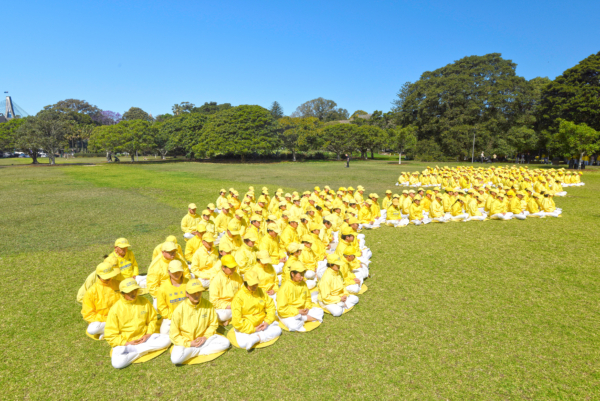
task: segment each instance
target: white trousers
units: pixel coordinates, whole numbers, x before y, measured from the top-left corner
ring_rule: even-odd
[[[190,359],[199,355],[208,355],[220,352],[228,349],[231,345],[228,339],[225,337],[215,334],[209,338],[199,347],[194,347],[174,346],[171,355],[171,362],[174,364],[181,364]]]
[[[484,221],[486,217],[486,216],[481,215],[483,216],[470,216],[468,220],[471,221],[471,220],[478,221]]]
[[[218,317],[219,321],[223,322],[228,321],[232,319],[232,310],[230,309],[216,309],[216,313]]]
[[[557,196],[562,197],[566,196],[567,192],[565,191],[560,191],[562,192],[558,192],[554,195]]]
[[[171,321],[172,320],[163,318],[161,325],[160,332],[160,334],[168,336],[170,331],[171,323]]]
[[[452,216],[451,219],[455,221],[463,220],[464,221],[468,221],[469,215],[467,213],[463,213],[456,216]]]
[[[498,214],[492,215],[491,218],[496,218],[502,220],[508,220],[512,219],[512,213],[506,213],[506,215]]]
[[[327,269],[327,265],[326,261],[324,261],[325,263],[324,265],[320,264],[318,265],[316,275],[318,279],[321,279],[322,277],[325,273]]]
[[[514,218],[521,220],[525,220],[526,218],[526,216],[523,212],[519,214],[513,214],[513,218]]]
[[[285,263],[281,262],[275,265],[272,265],[277,274],[281,274],[284,264]]]
[[[348,295],[346,302],[340,302],[336,304],[328,304],[326,305],[321,302],[321,306],[325,307],[334,317],[338,317],[342,315],[345,310],[351,308],[359,302],[359,298],[354,295]]]
[[[411,222],[416,225],[418,226],[422,224],[429,224],[432,220],[426,217],[424,217],[423,220],[412,220]]]
[[[381,227],[380,226],[378,222],[377,222],[378,220],[371,224],[363,224],[362,227],[368,229],[372,229]]]
[[[385,222],[385,218],[387,217],[387,210],[382,210],[380,211],[381,217]]]
[[[385,224],[392,225],[395,227],[401,227],[406,226],[410,223],[409,222],[408,218],[401,218],[403,219],[395,220],[386,220]]]
[[[444,216],[440,217],[434,218],[431,220],[436,221],[440,222],[445,223],[449,221],[449,219]]]
[[[91,322],[93,323],[89,323],[87,330],[88,334],[94,335],[103,334],[106,323],[104,322]]]
[[[184,238],[188,240],[193,238],[194,236],[194,234],[190,233],[185,233],[183,234]]]
[[[315,272],[311,270],[306,270],[304,276],[306,280],[306,283],[309,289],[311,289],[315,288],[317,283],[316,276],[316,272]]]
[[[257,343],[264,343],[272,340],[280,336],[282,332],[281,328],[278,326],[278,322],[276,320],[264,330],[260,332],[250,334],[242,333],[234,329],[237,343],[242,348],[249,350]]]
[[[147,288],[147,283],[146,281],[147,277],[146,275],[142,276],[139,275],[135,277],[135,279],[138,285],[142,288]]]
[[[308,311],[308,315],[304,316],[299,314],[293,317],[280,319],[283,324],[291,331],[305,331],[304,327],[303,327],[309,316],[321,322],[323,321],[324,312],[321,308],[317,308],[313,307]]]
[[[118,346],[113,348],[112,353],[111,362],[113,367],[118,369],[125,368],[139,358],[151,352],[159,350],[168,347],[171,343],[169,336],[161,334],[152,334],[152,336],[144,343],[136,345]]]

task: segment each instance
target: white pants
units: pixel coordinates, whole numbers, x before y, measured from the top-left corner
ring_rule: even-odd
[[[135,279],[140,288],[147,288],[147,284],[146,282],[147,276],[144,275],[144,276],[139,275],[135,277]]]
[[[357,234],[357,238],[360,240],[364,240],[365,239],[365,235],[363,234]]]
[[[525,220],[526,218],[526,216],[523,212],[519,214],[513,214],[513,218],[514,218],[521,220]]]
[[[171,360],[173,364],[181,364],[190,359],[199,355],[208,355],[220,352],[228,349],[231,345],[228,339],[222,336],[215,334],[209,338],[199,347],[194,347],[174,346],[171,355]]]
[[[93,323],[89,323],[87,330],[88,334],[94,335],[103,334],[106,323],[104,322],[91,322]]]
[[[360,292],[361,286],[360,284],[352,284],[354,285],[350,285],[346,286],[346,290],[350,293],[353,294],[357,294]]]
[[[190,233],[185,233],[183,234],[184,238],[188,240],[193,238],[194,236],[194,234]]]
[[[483,216],[470,216],[468,220],[471,221],[469,220],[480,221],[484,221],[486,217],[482,215]]]
[[[234,329],[235,331],[236,340],[239,346],[248,350],[252,348],[255,344],[260,343],[264,343],[272,340],[278,337],[282,334],[282,330],[278,325],[278,321],[275,321],[264,330],[260,332],[250,334],[242,333]]]
[[[418,226],[422,224],[429,224],[431,221],[431,219],[427,218],[423,218],[423,220],[412,220],[411,222],[416,225]]]
[[[325,307],[334,317],[338,317],[342,315],[345,309],[349,309],[355,305],[359,302],[359,298],[354,295],[348,295],[346,302],[340,302],[336,304],[330,304],[326,305],[321,303],[321,306]]]
[[[323,320],[324,311],[320,308],[313,307],[308,311],[308,315],[304,316],[299,314],[293,317],[280,319],[283,324],[291,331],[305,331],[304,327],[303,327],[308,318],[308,316],[312,317],[321,323]]]
[[[469,215],[467,213],[463,213],[456,216],[452,216],[451,219],[455,221],[463,220],[464,221],[468,221]]]
[[[375,222],[372,224],[363,224],[362,227],[367,229],[371,229],[378,228],[380,227],[379,223]]]
[[[553,196],[557,196],[562,197],[566,196],[567,192],[565,191],[560,191],[562,192],[558,192]]]
[[[111,360],[113,367],[118,369],[125,368],[139,358],[151,352],[159,350],[168,347],[171,343],[169,336],[161,334],[152,334],[150,338],[144,343],[136,345],[118,346],[113,348]]]
[[[387,217],[387,210],[382,210],[380,211],[381,217],[385,222],[385,218]]]
[[[219,321],[223,322],[228,321],[232,319],[232,310],[230,309],[216,309],[216,313],[218,317]]]
[[[498,214],[496,214],[490,217],[495,218],[502,220],[508,220],[512,219],[512,213],[506,213],[506,215]]]
[[[431,220],[436,221],[440,222],[445,223],[449,221],[449,219],[444,216],[440,217],[434,218]]]
[[[272,265],[277,274],[281,274],[284,264],[285,263],[281,262],[275,265]]]
[[[316,304],[318,303],[318,298],[319,292],[318,290],[311,293],[311,298],[312,302]]]
[[[392,225],[395,227],[401,227],[405,226],[409,224],[409,220],[404,218],[403,219],[395,220],[386,220],[385,224]]]
[[[168,319],[163,318],[161,325],[160,332],[160,334],[168,336],[170,331],[171,321],[172,320]]]
[[[306,270],[304,276],[306,280],[306,283],[309,289],[312,289],[316,287],[316,284],[317,280],[315,279],[316,275],[316,274],[314,271],[310,270]]]
[[[324,261],[325,263],[324,265],[320,264],[318,265],[316,275],[318,279],[321,279],[322,277],[325,273],[327,269],[327,265],[326,261]]]
[[[205,279],[199,278],[200,281],[205,289],[209,289],[210,284],[210,280],[209,279]]]

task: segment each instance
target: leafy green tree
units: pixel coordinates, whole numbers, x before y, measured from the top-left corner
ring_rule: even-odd
[[[210,115],[232,108],[232,105],[229,103],[217,104],[217,102],[205,102],[202,106],[193,108],[191,113],[197,113],[201,114]]]
[[[69,135],[72,131],[74,124],[72,120],[65,114],[55,110],[42,110],[33,118],[28,118],[18,129],[17,136],[24,136],[20,141],[30,142],[28,143],[21,143],[28,148],[32,155],[36,153],[38,149],[43,149],[48,155],[50,164],[55,165],[55,154],[60,152],[66,143]]]
[[[441,151],[440,146],[432,139],[426,139],[417,141],[414,150],[416,160],[426,162],[434,161],[438,161],[442,159],[443,155]]]
[[[593,154],[600,151],[600,132],[596,130],[584,123],[578,124],[561,119],[559,121],[559,127],[555,142],[558,146],[557,147],[563,155],[571,155],[575,154],[579,156],[580,168],[584,156]]]
[[[156,115],[155,122],[160,123],[164,122],[170,119],[175,117],[174,115],[167,113],[166,114],[162,114],[157,116]]]
[[[299,117],[284,117],[278,120],[278,127],[279,136],[284,148],[292,152],[293,160],[295,163],[297,151],[301,150],[305,151],[310,149],[318,130],[321,125],[320,121],[315,117],[307,117],[303,118]]]
[[[337,108],[337,104],[333,101],[319,97],[319,98],[308,101],[299,106],[298,107],[291,116],[294,117],[315,117],[324,122],[342,120],[346,120],[350,117],[347,109]]]
[[[282,106],[276,101],[274,101],[271,106],[269,110],[274,119],[279,119],[285,116],[284,115],[284,114]]]
[[[401,126],[414,125],[418,128],[418,140],[433,139],[446,155],[466,156],[471,154],[473,135],[476,134],[479,142],[490,148],[494,147],[498,139],[513,126],[518,126],[525,112],[533,107],[533,86],[525,79],[516,75],[516,64],[504,59],[497,52],[483,56],[469,56],[431,72],[426,72],[414,83],[405,85],[399,92],[394,111]]]
[[[22,119],[22,123],[18,128],[13,142],[15,149],[25,152],[32,158],[32,164],[39,164],[37,159],[38,151],[41,147],[39,135],[35,127],[36,116],[30,116]]]
[[[91,134],[88,145],[92,151],[97,151],[101,150],[106,152],[106,160],[110,162],[112,155],[118,152],[122,140],[121,138],[122,132],[121,127],[117,125],[107,125],[96,127]]]
[[[406,127],[398,127],[394,129],[389,129],[389,143],[394,150],[398,151],[399,155],[399,164],[401,164],[401,158],[402,154],[413,149],[417,143],[417,127],[413,125],[410,125]]]
[[[92,118],[96,118],[100,116],[102,110],[96,106],[91,104],[84,100],[72,99],[67,99],[58,102],[52,105],[46,106],[45,105],[44,110],[50,110],[64,112],[68,112],[68,111],[87,115]]]
[[[367,158],[367,151],[370,150],[371,154],[371,159],[374,159],[374,149],[379,148],[385,145],[389,139],[386,131],[376,126],[364,125],[359,126],[355,140],[355,144],[361,153],[361,157],[365,159]]]
[[[137,152],[147,152],[157,147],[154,142],[150,123],[143,120],[137,119],[135,120],[125,120],[114,126],[117,128],[119,137],[118,151],[129,153],[132,162],[135,161],[135,156]]]
[[[196,155],[206,155],[210,157],[219,154],[231,153],[236,155],[240,155],[243,162],[247,156],[256,153],[266,154],[281,148],[281,142],[277,134],[277,125],[270,112],[259,106],[243,105],[221,111],[210,118],[203,128],[200,142],[192,148]]]
[[[209,117],[208,115],[197,113],[185,113],[181,115],[171,118],[158,125],[158,132],[156,133],[155,142],[161,153],[165,155],[169,152],[185,153],[190,158],[193,153],[193,147],[197,145],[201,140],[202,130]]]
[[[540,129],[555,129],[560,124],[558,119],[563,119],[578,124],[584,123],[595,130],[600,131],[600,52],[589,56],[545,86],[542,90],[540,110]]]
[[[131,107],[130,109],[123,114],[122,119],[124,121],[140,120],[150,122],[154,121],[153,120],[153,118],[146,112],[140,108],[135,107]]]
[[[336,154],[338,160],[340,160],[342,154],[353,151],[356,147],[355,139],[357,136],[360,128],[354,124],[332,124],[325,126],[319,130],[318,135],[320,147]]]
[[[14,150],[17,138],[17,131],[20,126],[25,122],[25,118],[14,118],[6,122],[0,124],[0,150]]]
[[[356,110],[350,117],[350,119],[353,119],[358,117],[362,115],[368,115],[369,113],[363,110]]]
[[[190,113],[195,107],[196,106],[192,103],[188,102],[182,102],[178,104],[175,104],[172,108],[173,114],[177,116],[183,113]]]

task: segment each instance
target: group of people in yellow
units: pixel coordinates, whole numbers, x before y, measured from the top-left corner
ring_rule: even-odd
[[[170,358],[174,364],[181,364],[196,357],[222,353],[233,344],[247,350],[270,344],[279,338],[283,330],[302,332],[310,331],[322,323],[325,312],[337,318],[355,306],[367,288],[364,282],[368,277],[371,254],[360,229],[378,227],[382,217],[377,194],[366,195],[364,186],[340,188],[337,192],[326,186],[322,190],[316,186],[313,191],[286,193],[278,189],[272,198],[265,186],[257,196],[251,186],[241,199],[236,189],[222,190],[217,200],[199,213],[193,202],[180,223],[186,246],[179,245],[175,236],[170,236],[155,247],[147,275],[141,275],[130,243],[124,238],[117,239],[112,253],[89,275],[78,294],[89,336],[107,341],[112,348],[111,358],[114,368],[124,368],[144,356],[173,345]],[[218,327],[231,325],[227,338],[217,333]],[[152,296],[153,302],[140,295],[145,292]]]

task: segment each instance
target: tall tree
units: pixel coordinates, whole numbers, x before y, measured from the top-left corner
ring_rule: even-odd
[[[283,117],[284,115],[283,109],[281,105],[276,101],[274,101],[271,106],[269,110],[274,119],[278,119]]]
[[[582,160],[585,155],[590,155],[600,151],[600,132],[596,130],[584,123],[578,124],[561,119],[559,121],[559,129],[556,135],[556,142],[560,147],[563,155],[571,155],[576,154],[579,159],[579,166],[581,169]]]
[[[278,120],[278,126],[279,136],[282,142],[284,148],[292,152],[293,161],[296,162],[296,154],[298,150],[309,150],[317,133],[318,129],[321,125],[320,121],[315,117],[307,117],[303,118],[299,117],[284,117]]]
[[[108,110],[104,110],[99,113],[99,115],[94,118],[94,121],[101,125],[112,125],[117,124],[122,120],[122,116],[120,113]]]
[[[103,125],[95,128],[90,136],[88,147],[94,151],[98,151],[101,150],[106,152],[106,160],[111,161],[111,155],[117,152],[121,142],[121,131],[119,125]]]
[[[130,109],[123,114],[122,119],[124,121],[140,120],[150,122],[154,121],[153,120],[153,118],[146,112],[140,108],[135,107],[131,107]]]
[[[12,150],[16,147],[17,135],[17,131],[20,126],[25,122],[25,118],[14,118],[6,122],[0,124],[0,150]]]
[[[365,159],[367,158],[367,151],[370,150],[371,154],[371,159],[374,159],[374,150],[383,146],[386,144],[389,138],[387,132],[379,127],[367,125],[363,125],[359,127],[355,140],[356,145],[361,152],[361,156]]]
[[[248,155],[255,153],[269,153],[280,148],[281,142],[277,134],[277,126],[275,121],[268,110],[259,106],[243,105],[222,111],[211,117],[203,127],[200,143],[192,149],[198,155],[206,155],[210,157],[219,154],[231,153],[240,156],[243,162]]]
[[[353,119],[358,117],[362,115],[366,115],[370,114],[363,110],[358,109],[360,110],[356,110],[350,117],[350,119]]]
[[[173,114],[177,116],[183,113],[190,113],[195,107],[196,106],[192,103],[188,102],[182,102],[178,104],[175,104],[172,108]]]
[[[170,118],[158,125],[158,132],[155,138],[155,142],[162,154],[166,155],[169,152],[176,152],[185,153],[187,157],[191,158],[193,154],[193,148],[200,142],[203,128],[209,117],[206,115],[198,113],[185,113],[179,116]]]
[[[19,132],[25,136],[30,138],[32,143],[29,147],[33,148],[34,154],[39,149],[43,149],[48,155],[50,164],[55,165],[55,154],[60,152],[66,143],[68,136],[72,130],[74,125],[73,121],[64,114],[54,110],[45,109],[41,111],[33,118],[28,118],[23,125],[19,128]]]
[[[218,104],[217,102],[205,102],[202,106],[193,108],[191,113],[197,113],[209,115],[218,113],[218,112],[226,110],[232,108],[232,105],[229,103]]]
[[[398,127],[394,129],[390,129],[389,134],[389,143],[391,147],[399,153],[399,164],[401,164],[401,158],[402,154],[412,149],[416,146],[417,142],[417,127],[413,125],[410,125],[406,127]]]
[[[74,112],[88,115],[93,118],[99,115],[102,111],[96,106],[91,104],[84,100],[72,99],[67,99],[58,102],[52,105],[46,106],[45,105],[44,110],[65,111],[74,111]]]
[[[338,161],[343,153],[352,152],[356,147],[355,138],[357,137],[359,129],[357,125],[351,124],[333,124],[331,125],[327,125],[321,129],[320,129],[318,134],[320,146],[325,149],[336,154]]]
[[[291,116],[294,117],[315,117],[324,122],[340,120],[347,120],[349,115],[347,109],[338,108],[336,103],[332,100],[330,100],[319,97],[319,98],[308,101],[299,106],[298,107]]]
[[[118,147],[119,151],[123,151],[129,153],[132,162],[135,161],[135,156],[137,152],[146,152],[151,150],[156,147],[154,141],[150,124],[146,121],[139,119],[129,121],[128,119],[115,126],[119,131],[120,138]]]

